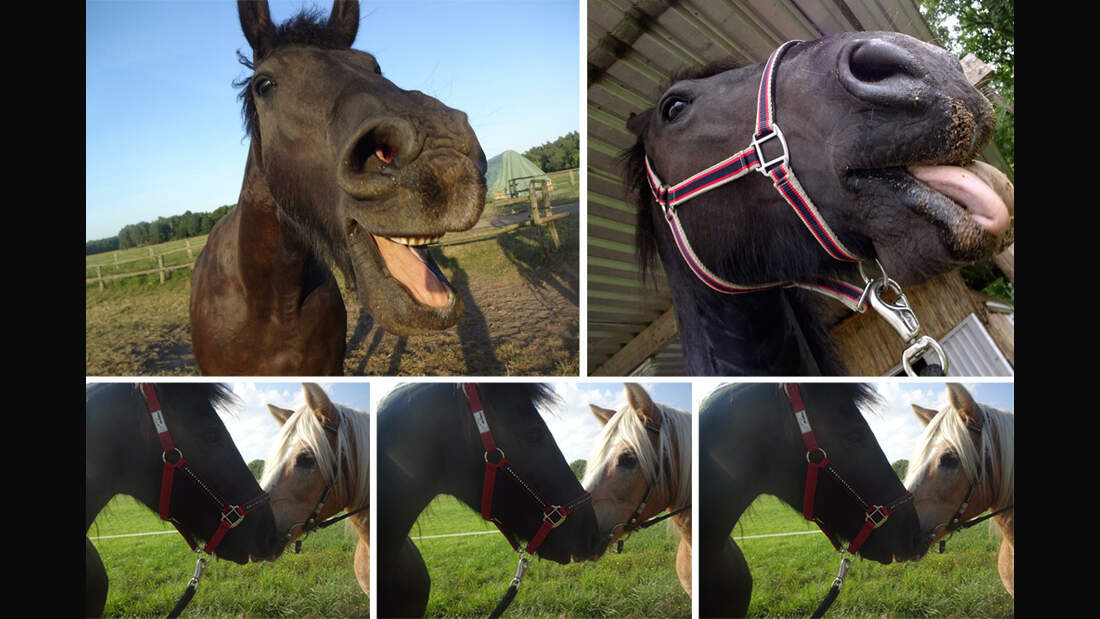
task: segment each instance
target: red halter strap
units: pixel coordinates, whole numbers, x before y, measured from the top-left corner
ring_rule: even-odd
[[[749,147],[671,186],[663,184],[646,155],[645,162],[648,181],[656,202],[660,205],[678,248],[687,265],[702,282],[715,291],[726,294],[737,294],[758,291],[777,287],[794,286],[817,292],[838,300],[854,311],[862,312],[865,308],[865,288],[860,288],[839,280],[823,279],[811,282],[772,282],[748,285],[733,283],[719,276],[705,266],[692,249],[678,216],[678,207],[688,200],[746,175],[755,170],[771,179],[776,189],[827,253],[836,260],[847,262],[859,262],[859,258],[844,246],[826,222],[790,168],[788,148],[781,130],[775,119],[775,72],[782,55],[799,41],[788,41],[773,52],[764,66],[758,91],[756,127]],[[769,160],[764,155],[762,145],[775,139],[782,148],[781,155]]]
[[[140,388],[145,400],[163,450],[162,457],[164,464],[158,510],[161,519],[172,523],[194,551],[198,547],[192,538],[170,514],[171,493],[176,471],[184,472],[207,495],[218,508],[221,514],[221,524],[202,549],[205,554],[212,554],[229,530],[239,525],[243,520],[247,513],[257,508],[269,499],[266,492],[240,505],[229,505],[200,474],[190,466],[179,449],[175,446],[167,427],[161,407],[153,383],[141,383]]]
[[[832,464],[825,451],[818,445],[806,413],[799,387],[796,383],[784,383],[784,389],[787,394],[806,449],[807,471],[803,503],[803,515],[805,519],[816,522],[837,550],[841,550],[840,545],[837,541],[814,516],[814,503],[819,472],[824,470],[835,478],[840,484],[865,509],[865,522],[860,531],[850,543],[846,552],[855,555],[873,530],[885,524],[889,516],[902,506],[913,500],[913,495],[907,491],[899,498],[885,505],[874,505],[867,501]]]
[[[476,385],[472,383],[463,383],[462,388],[470,404],[472,414],[483,445],[486,465],[482,491],[481,512],[483,519],[494,523],[512,546],[514,550],[519,550],[518,544],[492,515],[492,507],[497,471],[504,471],[542,508],[543,521],[539,529],[524,549],[525,553],[533,555],[552,529],[562,524],[570,514],[592,498],[587,491],[564,505],[555,505],[548,502],[538,493],[535,487],[514,470],[504,453],[496,444],[486,418]]]

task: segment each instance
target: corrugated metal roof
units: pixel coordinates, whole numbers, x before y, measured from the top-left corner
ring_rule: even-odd
[[[912,0],[688,0],[684,1],[654,0],[588,0],[588,154],[587,374],[597,373],[612,357],[672,307],[661,270],[653,274],[658,283],[641,283],[634,248],[635,209],[625,199],[619,155],[634,144],[634,138],[624,125],[629,115],[652,107],[673,74],[690,67],[731,58],[740,66],[762,62],[779,44],[792,39],[810,39],[845,31],[890,30],[932,42],[933,36]],[[679,339],[675,337],[657,347],[643,371],[657,375],[684,375]],[[614,370],[614,374],[628,374],[640,361],[627,370]]]

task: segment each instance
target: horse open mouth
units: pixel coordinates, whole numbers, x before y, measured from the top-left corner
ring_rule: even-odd
[[[975,160],[967,166],[929,165],[912,166],[906,169],[915,179],[965,212],[973,223],[990,236],[999,238],[1008,230],[1014,206],[1014,192],[1013,185],[1004,174],[992,166]]]
[[[367,232],[353,219],[347,227],[348,248],[359,294],[365,310],[387,331],[399,335],[413,335],[427,331],[446,329],[457,323],[464,307],[462,301],[429,253],[426,245],[437,241],[441,235],[382,236]]]

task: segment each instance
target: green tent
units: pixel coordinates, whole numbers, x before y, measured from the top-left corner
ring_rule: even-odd
[[[508,195],[509,189],[509,180],[516,180],[515,188],[520,192],[526,191],[529,187],[528,181],[532,178],[550,181],[549,177],[536,165],[514,150],[508,150],[488,160],[486,179],[488,187],[488,194],[494,198],[513,197]]]

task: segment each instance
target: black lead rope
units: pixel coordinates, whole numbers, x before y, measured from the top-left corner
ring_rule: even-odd
[[[528,562],[528,557],[525,552],[520,552],[520,556],[516,574],[502,598],[489,616],[489,619],[499,619],[511,603],[517,594],[519,587],[522,583],[522,579],[525,574]]]
[[[843,555],[840,569],[837,576],[825,597],[814,612],[811,619],[821,619],[838,596],[849,567],[851,563],[851,558]]]
[[[198,559],[193,577],[190,580],[185,590],[173,608],[167,616],[170,619],[175,619],[182,613],[196,593],[200,578],[207,562],[209,558],[200,554]]]

